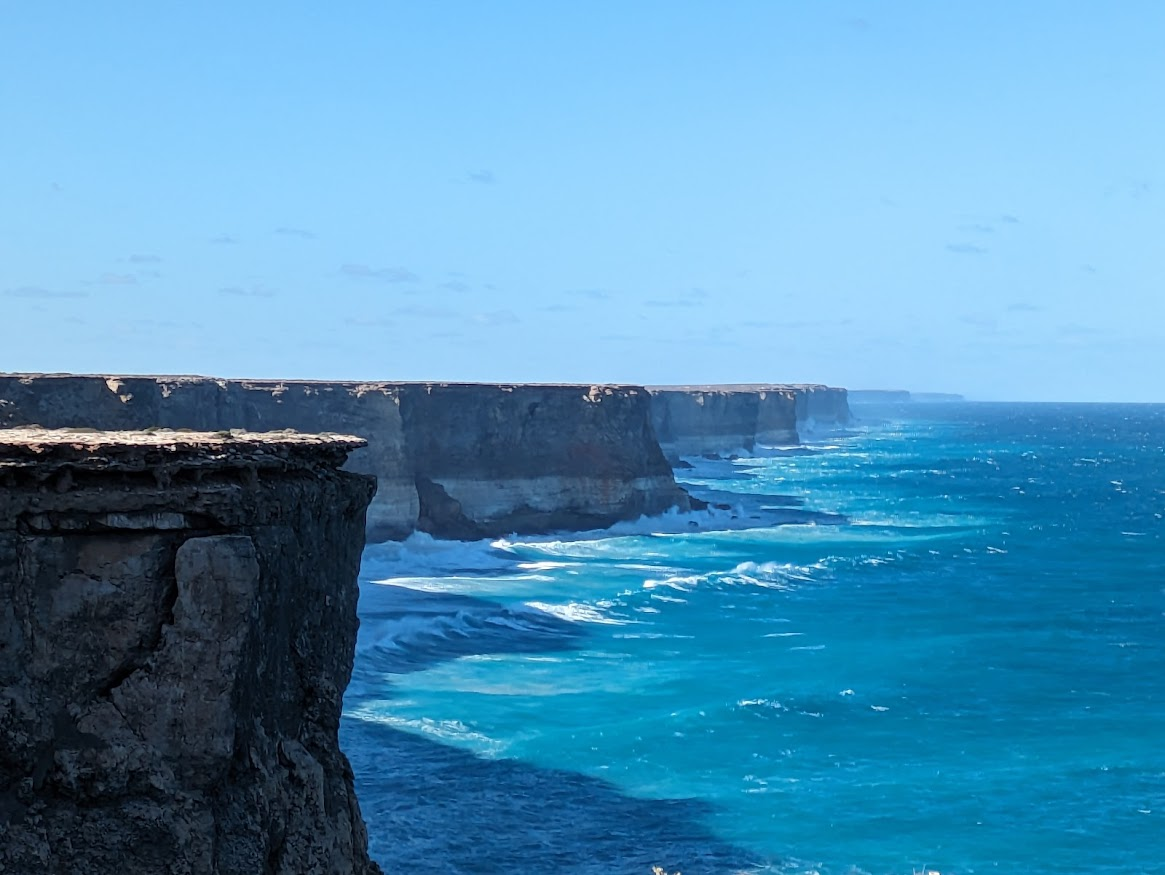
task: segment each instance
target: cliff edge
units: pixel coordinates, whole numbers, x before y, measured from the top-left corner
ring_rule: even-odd
[[[201,377],[154,377],[0,374],[0,426],[84,427],[105,429],[182,428],[206,431],[294,429],[306,432],[341,432],[365,438],[368,447],[353,452],[348,469],[377,476],[379,488],[368,514],[368,538],[373,541],[403,538],[420,529],[438,537],[469,538],[609,526],[618,521],[689,506],[686,493],[678,487],[652,430],[650,398],[641,387],[623,386],[226,380]]]
[[[0,432],[0,871],[16,873],[272,873],[376,873],[353,788],[351,770],[337,743],[342,694],[351,675],[356,629],[357,570],[364,539],[364,515],[375,488],[372,478],[339,470],[348,453],[364,444],[358,438],[281,434],[114,433],[18,429]]]

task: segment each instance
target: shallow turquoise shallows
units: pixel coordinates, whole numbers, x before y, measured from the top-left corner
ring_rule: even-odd
[[[855,409],[863,425],[810,447],[727,461],[700,461],[679,473],[692,491],[728,509],[645,521],[587,535],[460,544],[419,538],[366,550],[362,574],[361,634],[340,737],[354,767],[373,854],[389,872],[550,873],[753,872],[835,873],[992,872],[1165,873],[1165,406],[967,404]]]

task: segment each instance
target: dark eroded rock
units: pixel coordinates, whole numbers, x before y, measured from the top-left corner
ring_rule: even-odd
[[[337,743],[342,693],[350,677],[356,630],[356,577],[364,536],[364,513],[375,488],[371,478],[338,470],[348,453],[363,441],[336,436],[85,433],[0,430],[0,873],[337,873],[374,873],[349,766]]]

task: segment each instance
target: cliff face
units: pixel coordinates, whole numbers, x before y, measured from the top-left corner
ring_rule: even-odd
[[[473,538],[507,533],[604,527],[617,521],[688,505],[652,432],[648,393],[636,387],[433,384],[399,386],[401,413],[409,458],[416,477],[420,506],[419,528],[439,534]]]
[[[814,385],[797,387],[797,418],[799,430],[803,435],[817,431],[830,431],[847,425],[853,420],[848,404],[848,393],[846,389]]]
[[[221,380],[196,377],[110,377],[43,375],[0,375],[0,426],[31,425],[114,429],[164,427],[214,431],[229,429],[264,430],[290,428],[307,432],[338,431],[363,436],[369,446],[352,454],[348,470],[376,475],[380,488],[367,516],[369,540],[401,539],[418,528],[443,537],[473,537],[561,528],[588,528],[688,504],[686,495],[677,487],[651,430],[649,397],[638,387],[377,383]]]
[[[768,446],[797,443],[801,432],[847,424],[850,419],[845,390],[821,386],[783,385],[726,385],[722,386],[670,386],[650,387],[653,424],[665,453],[671,458],[708,453],[724,453],[742,449],[751,452],[757,444]]]
[[[350,676],[356,632],[356,576],[363,542],[365,510],[376,486],[370,478],[338,470],[358,439],[293,435],[121,434],[20,429],[0,433],[0,872],[119,873],[375,873],[347,762],[337,743],[341,698]]]

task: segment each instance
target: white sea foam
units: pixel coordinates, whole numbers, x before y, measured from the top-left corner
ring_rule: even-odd
[[[518,558],[507,552],[506,545],[494,541],[484,540],[470,542],[439,540],[425,533],[416,532],[402,542],[387,542],[367,546],[362,557],[361,577],[366,580],[383,579],[406,575],[415,576],[451,576],[460,572],[478,574],[484,571],[502,570],[513,568]]]
[[[460,720],[436,720],[428,718],[408,718],[384,711],[374,705],[366,705],[352,708],[346,712],[347,716],[404,730],[444,741],[471,747],[476,751],[488,756],[500,754],[506,746],[504,742],[490,737],[471,728]]]
[[[789,709],[779,701],[765,698],[758,698],[756,699],[744,699],[740,700],[736,703],[738,707],[745,708],[761,707],[771,709],[782,712],[787,712]]]
[[[615,618],[603,613],[598,607],[578,602],[572,602],[565,604],[556,604],[533,601],[526,603],[529,607],[570,622],[609,625],[627,625],[634,621]]]
[[[816,575],[828,570],[822,562],[804,566],[788,563],[766,562],[742,562],[730,569],[699,574],[675,574],[664,577],[645,579],[642,586],[648,590],[664,587],[683,592],[690,591],[703,585],[722,586],[754,586],[769,589],[792,590],[806,583],[812,583],[818,579]]]

